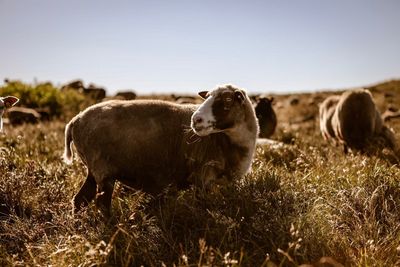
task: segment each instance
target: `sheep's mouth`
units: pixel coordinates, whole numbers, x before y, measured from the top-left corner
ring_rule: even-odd
[[[213,126],[205,126],[207,127],[201,126],[196,126],[192,127],[195,134],[199,136],[206,136],[214,132],[215,132],[215,130]]]
[[[192,127],[192,128],[195,134],[199,136],[206,136],[211,134],[223,132],[225,130],[215,128],[215,126],[211,125],[212,126],[200,127],[202,126]]]

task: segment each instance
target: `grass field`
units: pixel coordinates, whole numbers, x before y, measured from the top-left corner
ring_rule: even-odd
[[[15,127],[7,126],[0,137],[0,266],[163,266],[278,266],[321,265],[324,260],[332,263],[326,266],[365,266],[400,266],[400,173],[399,160],[392,152],[385,149],[376,151],[373,155],[350,154],[344,155],[341,148],[328,145],[320,135],[315,114],[317,106],[306,102],[310,95],[299,95],[300,104],[296,106],[285,105],[278,109],[279,128],[273,138],[281,144],[258,146],[251,174],[229,186],[214,192],[204,192],[192,189],[176,192],[169,192],[158,199],[118,184],[113,197],[113,216],[106,223],[93,205],[73,216],[71,200],[85,178],[86,170],[78,159],[70,167],[61,161],[65,121],[59,120]],[[388,105],[380,95],[385,93],[378,88],[374,93],[381,110]],[[400,140],[400,121],[392,120],[389,125],[396,130],[396,139]],[[278,96],[278,102],[287,103],[292,96]],[[307,118],[293,121],[297,117]]]

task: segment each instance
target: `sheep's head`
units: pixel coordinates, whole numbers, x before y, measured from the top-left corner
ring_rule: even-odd
[[[19,99],[13,96],[8,96],[4,97],[0,97],[0,132],[2,129],[3,124],[2,117],[3,115],[5,110],[15,105],[19,100]]]
[[[258,99],[256,105],[255,104],[255,109],[256,115],[259,120],[262,119],[268,114],[272,112],[273,112],[272,106],[274,99],[273,97],[262,97]]]
[[[200,136],[205,136],[214,133],[223,132],[234,127],[238,121],[244,120],[243,106],[251,103],[244,91],[228,84],[224,86],[221,86],[211,91],[203,91],[199,93],[200,96],[205,99],[205,100],[193,114],[191,120],[191,127],[196,134]]]

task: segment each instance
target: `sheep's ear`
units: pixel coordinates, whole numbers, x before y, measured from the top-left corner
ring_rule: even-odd
[[[270,103],[273,103],[274,99],[274,97],[270,96],[272,97],[269,97],[267,98]]]
[[[19,100],[17,97],[11,96],[5,96],[7,97],[3,97],[2,99],[4,103],[6,108],[9,108],[15,105]]]
[[[202,91],[197,94],[204,99],[207,99],[208,97],[208,91]]]
[[[234,93],[236,99],[238,99],[240,103],[243,103],[245,99],[245,95],[244,91],[240,90],[236,90]]]

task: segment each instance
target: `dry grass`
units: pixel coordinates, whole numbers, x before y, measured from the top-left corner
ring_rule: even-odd
[[[379,151],[372,155],[344,155],[340,148],[327,145],[320,136],[316,126],[316,120],[305,122],[299,126],[284,123],[274,138],[285,142],[280,145],[258,146],[252,173],[228,187],[209,193],[191,189],[178,192],[170,192],[159,198],[154,198],[118,184],[114,193],[112,218],[105,223],[93,205],[72,217],[70,201],[85,177],[85,168],[78,160],[71,166],[64,165],[60,159],[63,149],[63,131],[65,123],[57,121],[35,125],[25,125],[13,128],[6,127],[6,132],[0,135],[0,266],[92,266],[96,265],[113,266],[173,266],[276,266],[296,266],[306,263],[317,263],[322,257],[347,266],[400,266],[400,171],[398,159],[389,151]],[[395,121],[391,126],[400,132]]]

